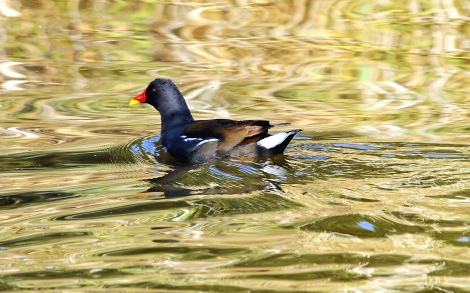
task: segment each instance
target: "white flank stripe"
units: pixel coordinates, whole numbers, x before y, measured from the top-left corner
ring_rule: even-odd
[[[270,149],[275,147],[283,142],[290,134],[291,133],[283,132],[268,137],[261,140],[257,142],[258,145],[267,149]]]
[[[207,143],[208,142],[212,142],[216,141],[216,142],[220,140],[217,139],[207,139],[209,140],[204,140],[198,143],[195,147],[196,148],[202,145],[203,144]]]
[[[185,142],[197,140],[203,140],[200,138],[185,138],[184,140]]]

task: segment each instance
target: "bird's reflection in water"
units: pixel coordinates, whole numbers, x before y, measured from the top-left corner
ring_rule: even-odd
[[[144,192],[156,192],[155,199],[183,197],[193,195],[226,194],[240,194],[259,190],[268,191],[282,192],[281,184],[286,177],[293,176],[294,169],[289,164],[285,155],[278,155],[270,158],[244,159],[219,159],[206,163],[188,165],[181,164],[169,156],[159,141],[159,137],[152,137],[135,141],[132,147],[134,155],[143,158],[148,158],[151,156],[156,160],[157,170],[160,174],[161,170],[157,167],[165,166],[170,168],[165,175],[158,177],[150,178],[142,180],[152,185]]]

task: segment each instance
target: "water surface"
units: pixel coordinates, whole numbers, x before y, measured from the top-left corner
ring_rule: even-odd
[[[470,195],[469,92],[469,5],[464,1],[218,1],[138,1],[5,1],[1,3],[0,74],[0,173],[0,290],[95,291],[222,292],[342,292],[353,290],[364,292],[466,292],[470,275],[470,219],[468,212]],[[184,94],[196,118],[262,119],[293,124],[279,129],[303,128],[282,156],[254,160],[226,159],[193,166],[175,165],[159,143],[160,117],[152,107],[129,107],[128,102],[156,77],[172,78]]]

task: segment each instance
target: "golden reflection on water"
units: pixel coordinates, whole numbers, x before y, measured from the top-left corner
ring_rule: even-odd
[[[0,170],[3,179],[0,183],[1,272],[0,290],[97,288],[217,291],[272,290],[301,291],[357,289],[362,291],[411,290],[438,288],[451,291],[466,287],[469,274],[468,246],[469,138],[469,24],[470,4],[466,1],[183,1],[0,1],[0,121]],[[304,130],[289,148],[286,157],[257,161],[228,160],[187,169],[169,164],[156,143],[160,120],[154,109],[128,106],[128,101],[155,77],[173,78],[182,91],[197,118],[269,119],[276,122],[287,121]]]
[[[125,98],[157,75],[174,78],[185,92],[200,91],[199,100],[189,103],[202,117],[235,115],[250,117],[262,110],[267,118],[293,121],[301,127],[323,130],[339,123],[361,133],[381,137],[404,137],[445,139],[467,138],[465,127],[461,125],[468,116],[468,87],[465,61],[468,57],[469,42],[465,24],[468,8],[465,4],[453,6],[444,1],[436,7],[417,1],[365,3],[326,1],[258,2],[242,5],[229,2],[211,3],[157,3],[139,2],[123,5],[107,5],[99,1],[71,1],[67,4],[49,1],[34,1],[15,6],[22,18],[9,18],[4,25],[7,36],[4,42],[6,56],[1,71],[6,79],[2,86],[8,90],[34,88],[44,100],[20,118],[64,120],[108,120],[103,115],[122,118]],[[8,94],[2,108],[11,115],[31,104],[16,100],[17,110],[7,108],[12,94]],[[77,104],[57,105],[55,100],[74,99]],[[142,119],[153,119],[152,115],[142,111]],[[51,15],[51,11],[61,11],[61,17]],[[34,14],[34,18],[27,22],[21,20]],[[278,109],[275,116],[266,109]],[[116,16],[126,12],[126,20]],[[217,91],[204,88],[213,84]],[[121,120],[133,120],[134,115]],[[53,131],[57,127],[46,125]]]

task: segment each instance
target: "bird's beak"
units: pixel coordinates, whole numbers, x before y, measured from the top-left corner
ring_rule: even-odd
[[[143,91],[143,92],[130,101],[129,105],[134,105],[138,104],[143,103],[146,101],[146,93],[145,95],[146,90]]]

